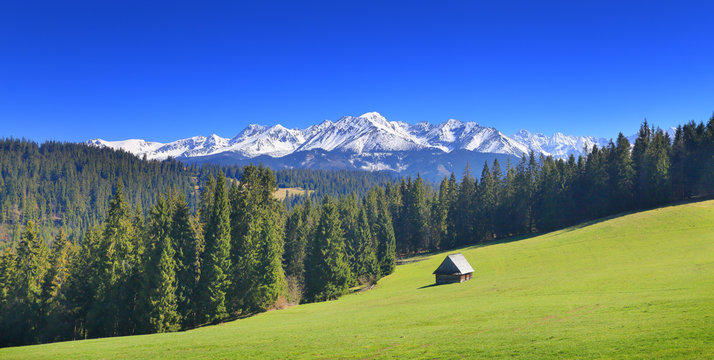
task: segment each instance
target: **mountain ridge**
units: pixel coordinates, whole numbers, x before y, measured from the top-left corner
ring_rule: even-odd
[[[279,124],[268,126],[256,124],[249,125],[232,138],[224,138],[214,134],[207,136],[196,136],[167,143],[153,142],[140,139],[131,139],[116,141],[97,139],[87,140],[87,144],[124,150],[139,156],[160,160],[170,157],[179,158],[195,158],[228,153],[235,157],[248,159],[263,156],[278,158],[298,152],[314,150],[336,151],[349,154],[371,156],[382,153],[394,153],[425,150],[439,150],[446,153],[462,150],[480,153],[490,153],[521,157],[532,151],[538,155],[551,156],[558,158],[583,155],[586,147],[590,149],[593,145],[606,146],[610,140],[588,136],[565,135],[559,132],[551,136],[522,130],[509,136],[492,127],[482,126],[475,122],[449,119],[439,124],[424,122],[413,124],[388,120],[376,112],[369,112],[359,116],[345,116],[334,122],[329,120],[301,129],[289,129]]]

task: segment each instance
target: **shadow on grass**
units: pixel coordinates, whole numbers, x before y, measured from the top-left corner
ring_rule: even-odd
[[[442,284],[432,283],[434,284],[425,285],[418,288],[419,289],[423,289],[433,287],[444,285],[445,285],[447,284]]]

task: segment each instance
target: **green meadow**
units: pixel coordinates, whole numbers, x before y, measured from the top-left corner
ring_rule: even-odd
[[[395,273],[381,280],[372,290],[350,294],[335,301],[297,306],[227,323],[179,333],[100,339],[0,349],[0,359],[50,358],[54,359],[153,358],[161,359],[224,358],[523,358],[533,359],[554,358],[635,358],[639,359],[684,358],[714,358],[714,200],[661,208],[612,218],[551,233],[460,250],[476,270],[473,280],[460,284],[433,286],[433,271],[448,252],[410,259],[408,264],[398,266]]]

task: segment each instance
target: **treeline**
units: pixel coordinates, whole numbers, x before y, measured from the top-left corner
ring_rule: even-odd
[[[363,198],[345,197],[337,201],[326,195],[319,206],[313,206],[309,199],[290,213],[272,195],[276,185],[275,174],[269,169],[247,166],[240,175],[240,182],[228,179],[220,171],[216,180],[211,175],[201,194],[197,213],[192,212],[184,194],[177,191],[159,195],[146,216],[128,204],[126,190],[119,179],[102,224],[89,230],[80,245],[70,242],[62,230],[48,246],[38,233],[36,224],[28,220],[17,246],[4,250],[0,256],[0,347],[74,339],[164,332],[190,328],[264,310],[282,303],[334,299],[361,282],[372,282],[394,270],[395,242],[391,220],[382,191],[376,188]]]
[[[645,120],[633,145],[620,133],[616,141],[603,148],[593,147],[585,157],[562,159],[547,157],[536,158],[533,152],[514,166],[500,163],[496,160],[491,164],[484,164],[478,180],[466,169],[459,182],[453,174],[442,181],[438,189],[432,189],[420,178],[403,180],[396,186],[387,185],[385,193],[394,222],[398,253],[403,254],[465,246],[499,238],[552,230],[594,219],[627,211],[649,208],[684,199],[714,195],[714,116],[707,124],[691,122],[677,128],[673,140],[663,131],[649,126]]]
[[[338,197],[350,195],[354,195],[360,198],[364,196],[373,188],[395,183],[399,180],[394,172],[384,171],[373,172],[356,170],[332,170],[293,168],[275,170],[277,186],[281,188],[300,188],[307,190],[305,194],[287,196],[283,201],[289,209],[303,202],[306,196],[310,197],[313,202],[318,202],[326,195],[333,197]],[[242,166],[226,166],[220,167],[204,163],[203,168],[222,169],[227,177],[240,178]]]
[[[158,195],[172,190],[185,194],[187,203],[192,212],[198,208],[200,189],[204,187],[209,176],[216,177],[219,172],[224,172],[228,178],[239,179],[243,168],[238,166],[223,167],[208,165],[186,165],[175,160],[155,161],[143,160],[127,152],[81,144],[50,141],[40,144],[25,139],[0,139],[0,248],[15,246],[19,241],[25,225],[30,219],[36,224],[40,236],[45,239],[53,239],[61,228],[72,242],[78,242],[87,230],[99,224],[106,213],[116,179],[120,179],[124,185],[127,202],[145,216],[158,199]],[[287,169],[277,171],[277,186],[282,187],[302,187],[312,191],[313,200],[320,199],[325,195],[336,196],[353,192],[362,197],[371,188],[396,179],[388,174],[352,171],[300,170]],[[301,197],[291,197],[285,201],[290,206],[302,202]]]
[[[69,238],[76,241],[86,230],[98,224],[106,212],[115,179],[121,179],[127,190],[129,203],[140,209],[149,209],[157,199],[157,195],[172,188],[185,194],[190,207],[194,208],[197,203],[198,193],[196,189],[201,170],[196,167],[186,167],[177,161],[144,161],[129,153],[75,143],[46,142],[41,145],[31,141],[14,139],[0,139],[0,248],[18,243],[26,222],[31,220],[37,225],[40,235],[46,239],[55,237],[61,227]]]

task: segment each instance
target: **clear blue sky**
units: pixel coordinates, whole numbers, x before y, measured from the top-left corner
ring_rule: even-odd
[[[77,141],[98,137],[111,140],[134,138],[162,141],[214,133],[231,138],[249,123],[303,127],[325,120],[377,110],[390,120],[439,122],[452,118],[493,126],[508,134],[523,128],[537,132],[613,137],[620,131],[634,134],[643,118],[664,128],[690,120],[707,121],[714,109],[714,6],[711,1],[559,1],[404,1],[284,1],[193,1],[4,1],[0,8],[0,136]]]

